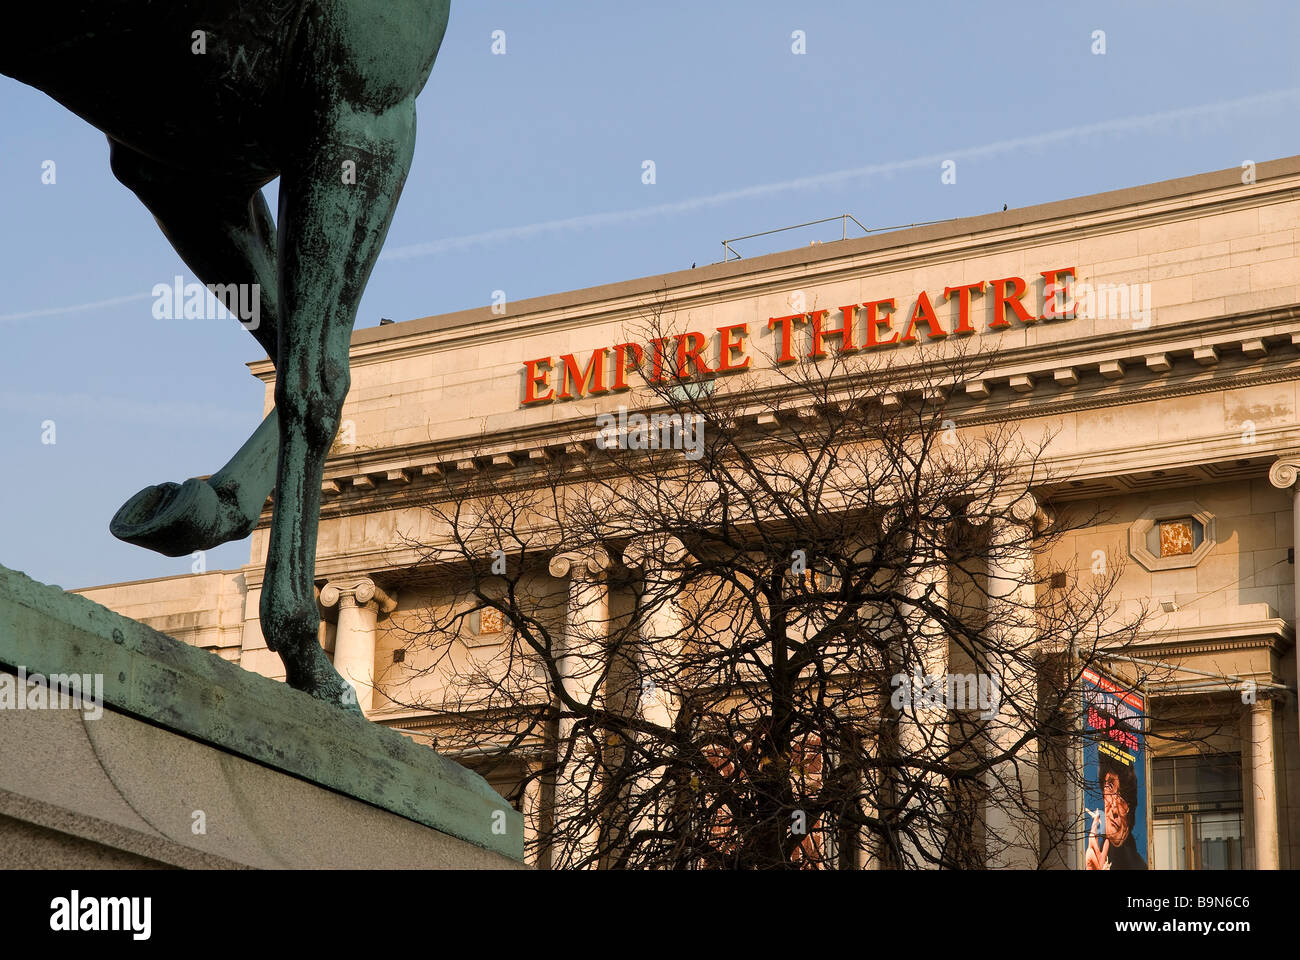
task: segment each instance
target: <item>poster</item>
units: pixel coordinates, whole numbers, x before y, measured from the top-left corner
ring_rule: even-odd
[[[1145,702],[1141,695],[1093,669],[1085,668],[1082,673],[1084,743],[1082,771],[1084,780],[1084,824],[1087,834],[1083,869],[1147,870],[1148,841],[1146,752],[1144,728]]]

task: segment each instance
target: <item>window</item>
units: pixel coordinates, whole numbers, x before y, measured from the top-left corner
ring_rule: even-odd
[[[1242,773],[1239,753],[1152,759],[1154,865],[1156,869],[1242,869],[1244,821],[1242,806]]]
[[[1214,516],[1193,500],[1154,504],[1142,513],[1129,527],[1129,554],[1150,572],[1195,567],[1214,549],[1216,542],[1216,521]]]

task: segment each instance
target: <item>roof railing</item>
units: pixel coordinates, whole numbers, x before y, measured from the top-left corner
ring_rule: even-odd
[[[747,235],[722,241],[724,248],[724,263],[744,258],[730,245],[742,241],[835,221],[842,221],[842,240],[847,240],[847,223],[852,222],[866,235],[876,232],[881,232],[945,222],[941,220],[927,221],[873,229],[866,227],[850,214],[845,214]]]

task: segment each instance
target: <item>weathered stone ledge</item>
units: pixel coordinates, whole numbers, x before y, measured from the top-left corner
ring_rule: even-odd
[[[523,861],[522,818],[481,777],[401,735],[169,637],[83,598],[0,566],[0,669],[25,668],[29,674],[102,674],[105,711],[127,715],[384,810],[506,858],[499,865]],[[14,712],[0,721],[28,721],[57,711]],[[161,785],[175,773],[158,757],[152,768]],[[74,717],[93,742],[97,719]],[[314,823],[312,829],[330,833],[330,823]],[[301,818],[314,816],[307,810],[286,811]],[[353,866],[382,866],[378,863],[353,862]]]

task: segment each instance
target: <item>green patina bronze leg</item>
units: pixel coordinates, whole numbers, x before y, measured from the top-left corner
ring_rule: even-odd
[[[147,488],[125,504],[111,523],[115,536],[170,555],[181,555],[244,536],[251,530],[271,489],[277,490],[261,605],[263,633],[284,661],[288,683],[323,699],[356,707],[318,643],[319,616],[314,595],[315,553],[323,467],[347,391],[350,336],[358,304],[384,239],[409,166],[414,144],[414,100],[429,76],[447,25],[450,0],[211,0],[199,6],[178,0],[168,4],[77,4],[57,17],[41,6],[16,5],[0,34],[0,70],[45,92],[111,136],[114,172],[147,204],[182,257],[206,284],[259,284],[260,325],[252,331],[277,366],[276,409],[223,469],[209,479]],[[258,189],[278,173],[282,178],[279,235]],[[195,57],[187,39],[200,14],[213,44],[203,57]],[[149,96],[124,95],[122,90],[149,90]]]
[[[116,513],[110,523],[110,531],[116,538],[170,556],[183,556],[248,536],[257,524],[263,505],[274,488],[279,437],[278,414],[274,408],[226,465],[207,480],[192,478],[180,484],[172,482],[149,486],[132,496]]]
[[[275,505],[261,605],[261,622],[269,647],[281,655],[289,684],[320,698],[357,710],[355,698],[323,652],[318,640],[319,614],[314,594],[316,542],[324,460],[336,433],[349,382],[349,345],[358,303],[385,237],[408,170],[415,140],[413,97],[377,115],[344,111],[334,117],[333,129],[322,134],[300,165],[285,170],[281,190],[281,284],[283,312],[275,402],[280,414],[280,444]],[[341,174],[348,162],[355,164],[355,183]]]
[[[112,171],[148,208],[179,255],[203,283],[220,287],[224,304],[238,316],[239,303],[231,301],[236,285],[258,286],[257,324],[245,323],[273,362],[278,354],[279,313],[275,226],[260,188],[178,172],[110,140]],[[262,508],[274,485],[279,422],[274,409],[233,458],[211,478],[149,486],[129,499],[113,517],[109,529],[117,538],[171,556],[182,556],[247,536],[257,524]]]

